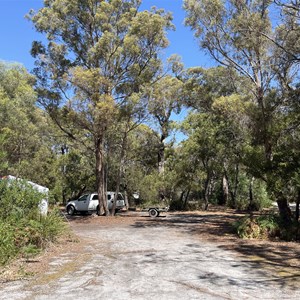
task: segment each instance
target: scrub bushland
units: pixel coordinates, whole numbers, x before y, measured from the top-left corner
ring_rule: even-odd
[[[6,264],[15,258],[22,257],[28,259],[41,252],[51,242],[55,242],[58,237],[65,232],[66,228],[64,221],[57,210],[53,210],[45,216],[41,215],[39,209],[39,204],[43,197],[43,195],[35,190],[24,182],[7,182],[3,180],[0,183],[0,266]]]
[[[285,224],[279,214],[273,213],[263,214],[259,216],[248,215],[235,222],[233,225],[237,234],[240,238],[269,239],[278,238],[282,240],[291,241],[295,240],[296,241],[300,241],[300,224],[296,221],[289,224]]]

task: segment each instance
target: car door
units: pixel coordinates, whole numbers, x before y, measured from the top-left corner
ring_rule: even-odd
[[[92,194],[89,202],[88,209],[88,210],[93,211],[95,211],[96,210],[99,203],[98,196],[98,194]]]
[[[77,200],[77,205],[76,210],[79,211],[88,211],[89,201],[89,194],[86,194],[82,196]]]

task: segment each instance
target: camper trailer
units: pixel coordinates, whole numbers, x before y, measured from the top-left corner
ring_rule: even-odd
[[[15,181],[25,182],[25,183],[30,185],[36,190],[40,193],[44,195],[44,198],[40,201],[39,206],[39,210],[42,216],[43,215],[47,215],[48,209],[48,196],[49,190],[48,188],[37,184],[33,182],[22,179],[11,175],[9,175],[7,176],[1,177],[1,180],[8,180],[8,182]]]

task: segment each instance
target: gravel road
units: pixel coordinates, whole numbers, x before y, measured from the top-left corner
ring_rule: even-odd
[[[65,253],[52,260],[49,270],[33,279],[6,283],[0,286],[0,299],[37,299],[41,300],[106,299],[120,300],[129,299],[212,299],[300,299],[299,283],[284,281],[270,270],[257,268],[256,264],[235,252],[223,249],[217,243],[213,243],[192,234],[184,221],[184,216],[168,215],[164,218],[170,221],[176,221],[176,226],[168,226],[156,219],[145,218],[146,222],[131,222],[116,224],[93,224],[82,222],[70,222],[74,231],[86,244],[83,250],[73,253]]]

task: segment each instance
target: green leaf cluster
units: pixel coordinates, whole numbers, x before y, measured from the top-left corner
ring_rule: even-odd
[[[40,216],[38,205],[44,196],[22,181],[15,181],[9,182],[6,180],[1,180],[0,183],[0,265],[6,264],[17,256],[23,256],[27,258],[38,253],[46,247],[47,243],[53,242],[64,232],[66,227],[57,211],[53,211],[46,216]]]

